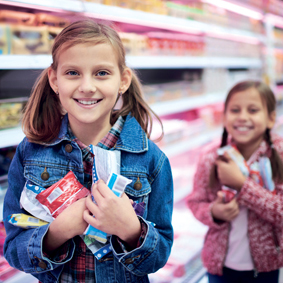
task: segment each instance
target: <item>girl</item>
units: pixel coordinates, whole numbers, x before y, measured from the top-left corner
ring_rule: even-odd
[[[26,213],[21,207],[19,202],[22,189],[26,182],[47,188],[62,178],[71,170],[85,187],[91,189],[91,170],[94,158],[88,145],[97,145],[105,149],[121,151],[121,174],[132,180],[131,184],[126,187],[125,193],[120,199],[101,181],[92,187],[92,194],[97,204],[92,201],[91,196],[79,200],[65,209],[51,224],[34,229],[23,230],[4,221],[7,234],[4,251],[5,256],[11,266],[33,275],[43,282],[149,282],[147,274],[154,272],[166,264],[171,248],[173,239],[171,220],[173,201],[173,187],[171,170],[168,159],[149,138],[151,122],[150,109],[143,99],[138,79],[125,64],[125,52],[118,34],[110,27],[86,19],[72,24],[66,28],[56,37],[52,51],[53,64],[44,71],[36,83],[23,116],[23,127],[26,137],[19,145],[9,170],[9,185],[4,204],[4,218],[13,213]],[[111,235],[111,252],[98,261],[86,246],[79,235],[83,233],[89,224]],[[142,216],[137,216],[133,208],[133,203],[143,203],[145,209]],[[119,97],[124,97],[121,110],[113,110]]]
[[[275,122],[275,115],[276,101],[274,95],[268,86],[260,82],[254,81],[247,81],[236,84],[230,91],[227,97],[224,108],[224,131],[220,148],[231,145],[238,158],[238,165],[227,152],[218,157],[217,148],[212,149],[201,157],[195,174],[193,190],[188,199],[188,205],[197,219],[209,226],[202,253],[203,262],[208,271],[209,282],[225,282],[229,283],[238,282],[278,282],[278,269],[283,266],[283,257],[281,249],[283,245],[282,231],[283,221],[283,167],[281,159],[283,155],[283,141],[281,137],[269,134]],[[258,181],[264,179],[253,169],[264,156],[270,165],[271,163],[272,177],[276,188],[271,192]],[[233,189],[237,191],[236,197],[229,201],[225,201],[225,194],[221,189],[223,185]],[[249,171],[247,175],[243,174],[239,164]]]

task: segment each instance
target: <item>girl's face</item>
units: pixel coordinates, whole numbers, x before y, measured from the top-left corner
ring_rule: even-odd
[[[245,151],[249,150],[251,155],[260,144],[264,138],[264,135],[267,128],[271,129],[273,127],[275,120],[275,113],[268,114],[267,108],[264,102],[263,102],[259,93],[254,87],[249,89],[233,94],[228,103],[226,111],[224,115],[224,125],[227,131],[232,137],[236,144],[239,150],[245,149]]]
[[[119,92],[124,93],[128,88],[131,82],[131,72],[128,68],[121,74],[119,69],[117,55],[110,44],[103,43],[95,45],[90,43],[84,43],[75,45],[61,51],[58,57],[58,67],[56,72],[50,68],[49,73],[49,82],[54,91],[58,91],[60,100],[63,107],[68,113],[69,122],[73,130],[94,124],[109,128],[110,126],[110,114],[117,98]]]

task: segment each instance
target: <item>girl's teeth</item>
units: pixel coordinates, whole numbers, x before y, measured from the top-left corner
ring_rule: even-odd
[[[78,100],[79,103],[86,105],[96,104],[98,102],[96,101],[86,101]]]
[[[248,127],[238,127],[237,129],[240,131],[247,131],[248,129]]]

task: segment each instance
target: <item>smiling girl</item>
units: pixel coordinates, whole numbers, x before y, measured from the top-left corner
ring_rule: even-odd
[[[283,247],[282,229],[283,225],[283,167],[281,158],[283,157],[283,139],[270,132],[275,123],[276,113],[276,102],[275,97],[270,88],[261,82],[253,81],[244,81],[234,86],[228,94],[224,108],[224,130],[220,149],[214,148],[207,152],[201,157],[195,174],[193,191],[188,199],[188,204],[196,218],[209,227],[205,240],[202,255],[203,262],[208,271],[209,283],[267,282],[272,283],[278,282],[279,268],[283,266],[283,256],[281,248]],[[237,193],[234,198],[227,200],[227,187]]]
[[[74,23],[67,27],[56,37],[52,51],[53,64],[42,73],[35,85],[23,116],[23,127],[26,137],[19,145],[9,170],[9,186],[4,203],[4,216],[7,235],[4,250],[5,256],[11,266],[31,274],[44,283],[51,282],[149,282],[147,275],[164,266],[169,256],[173,240],[173,231],[171,223],[173,203],[173,185],[171,169],[168,159],[160,149],[149,139],[152,121],[151,112],[142,95],[139,81],[132,70],[126,66],[124,48],[116,31],[108,26],[87,20]],[[96,203],[92,201],[90,196],[79,200],[66,208],[52,223],[33,229],[23,229],[7,222],[7,215],[18,213],[28,213],[20,206],[20,195],[26,183],[46,188],[63,178],[71,169],[81,184],[91,190]],[[116,150],[121,152],[120,174],[133,181],[126,188],[124,194],[119,199],[101,180],[91,187],[92,181],[92,168],[95,157],[90,149],[90,145],[96,145],[106,150]],[[89,224],[110,235],[110,251],[101,259],[97,260],[80,237],[85,231]],[[133,207],[139,203],[145,210],[137,216]],[[116,111],[116,102],[123,99],[122,107]]]

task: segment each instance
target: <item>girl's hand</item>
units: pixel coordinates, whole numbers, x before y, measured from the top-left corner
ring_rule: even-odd
[[[238,203],[237,203],[236,199],[234,199],[228,203],[224,203],[223,198],[224,196],[222,192],[218,190],[217,194],[217,198],[214,202],[211,209],[212,216],[216,219],[225,221],[229,222],[235,218],[238,215],[239,211]]]
[[[233,161],[229,155],[225,152],[223,157],[221,157],[216,160],[217,172],[219,180],[222,184],[235,189],[239,191],[242,187],[246,179],[246,178],[240,170],[240,169],[237,164]]]
[[[132,206],[132,203],[128,197],[125,193],[120,197],[117,197],[107,186],[102,180],[100,180],[92,186],[92,194],[96,202],[96,204],[92,201],[91,196],[88,196],[86,200],[86,209],[84,213],[84,217],[85,221],[94,227],[106,233],[118,236],[122,240],[124,241],[132,247],[135,247],[141,232],[141,225],[138,219]]]
[[[81,198],[83,199],[78,200],[69,206],[59,214],[57,218],[51,223],[47,232],[44,238],[44,251],[51,252],[59,247],[67,241],[77,235],[82,235],[88,225],[88,223],[84,221],[83,216],[86,206],[85,207],[86,198]]]

